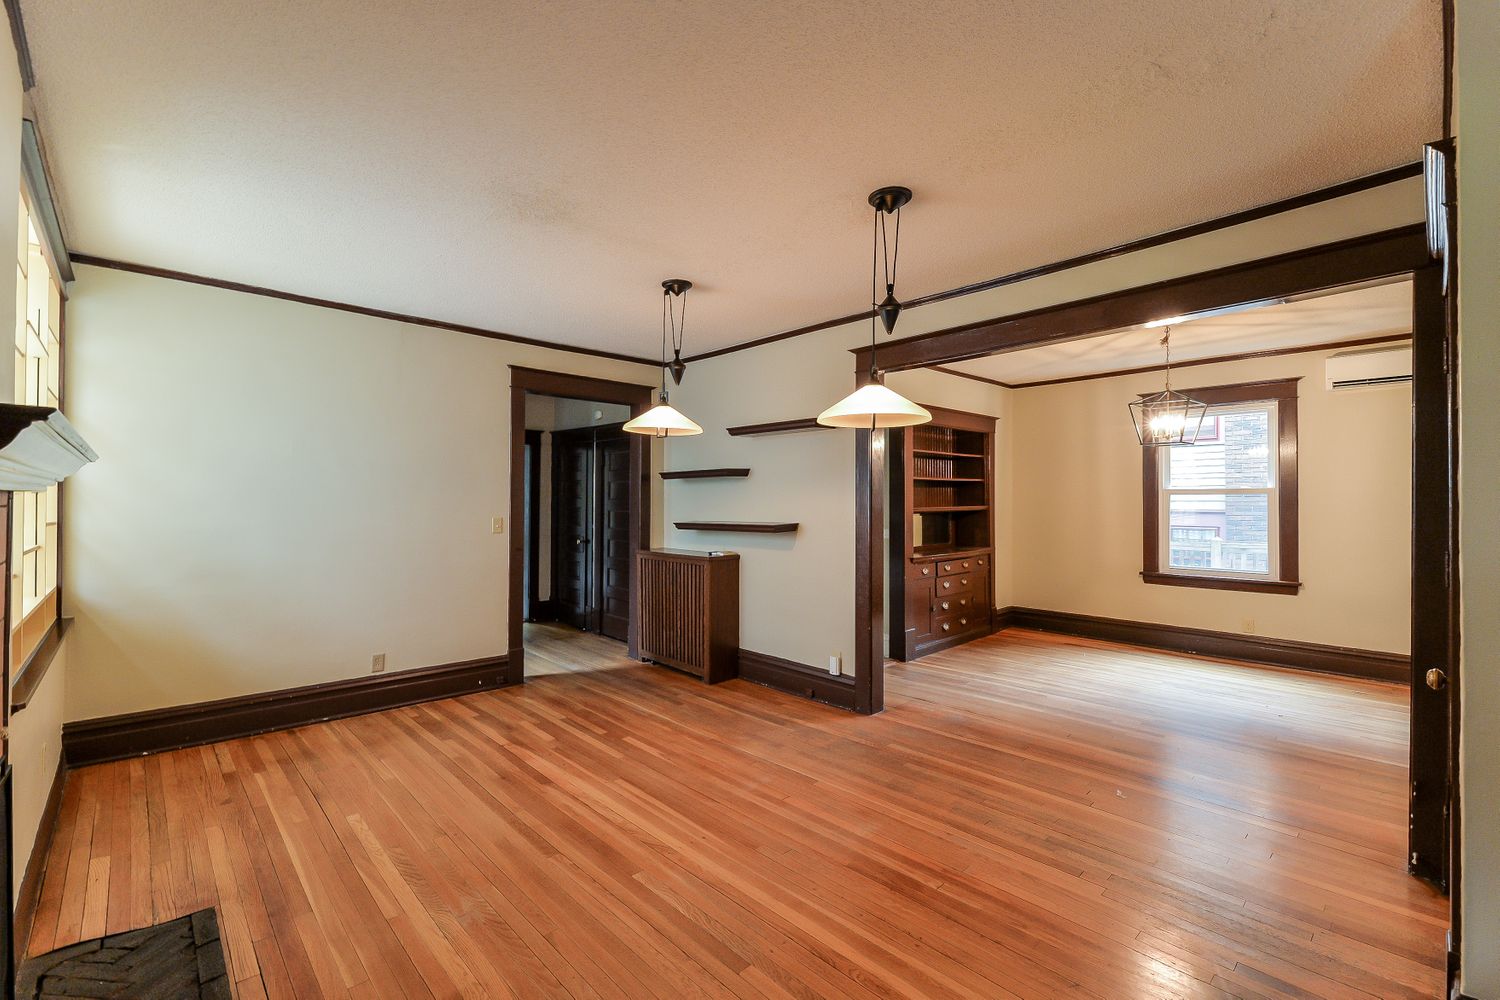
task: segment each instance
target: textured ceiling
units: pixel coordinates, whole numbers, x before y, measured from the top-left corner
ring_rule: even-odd
[[[1252,352],[1271,351],[1412,333],[1412,290],[1410,281],[1399,281],[1177,323],[1170,328],[1173,363]],[[1162,328],[1134,327],[1082,339],[957,363],[944,367],[1013,385],[1156,365],[1163,362]]]
[[[38,85],[35,96],[71,250],[576,345],[653,356],[658,345],[660,278],[693,278],[688,355],[857,311],[868,298],[869,189],[902,182],[917,192],[904,218],[900,296],[918,296],[1236,211],[1418,159],[1441,126],[1440,0],[1146,0],[1130,3],[970,0],[920,5],[891,3],[408,2],[341,0],[205,3],[200,0],[22,0]]]

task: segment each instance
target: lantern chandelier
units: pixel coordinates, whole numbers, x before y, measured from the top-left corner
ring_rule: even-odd
[[[681,357],[685,323],[686,294],[693,284],[685,279],[668,279],[662,282],[663,304],[661,355],[661,381],[657,405],[622,425],[624,431],[661,438],[703,434],[703,428],[670,405],[666,377],[670,370],[675,385],[680,385],[686,366]],[[674,352],[673,360],[669,363],[665,357],[669,330]],[[674,310],[673,298],[681,300],[681,310]]]
[[[1195,443],[1208,405],[1170,388],[1170,326],[1166,326],[1160,343],[1166,351],[1165,386],[1163,391],[1145,396],[1128,404],[1137,436],[1143,447],[1155,447]]]
[[[874,211],[874,244],[872,252],[871,333],[870,369],[868,382],[820,414],[816,421],[823,426],[876,430],[928,423],[932,418],[930,412],[885,386],[876,362],[876,317],[891,335],[903,306],[894,294],[899,249],[900,209],[912,199],[912,191],[905,187],[885,187],[872,192],[868,200]],[[884,274],[885,298],[878,301],[878,277]],[[887,233],[887,218],[894,215],[894,240]]]

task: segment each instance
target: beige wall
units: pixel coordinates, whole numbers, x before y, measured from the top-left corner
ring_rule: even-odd
[[[68,641],[58,653],[44,681],[25,710],[12,719],[9,744],[13,775],[13,889],[19,894],[20,879],[35,843],[40,817],[58,764]],[[13,239],[18,224],[16,194],[20,190],[21,130],[23,95],[19,71],[9,33],[4,31],[0,49],[6,54],[0,58],[0,231]],[[14,402],[13,350],[0,350],[0,402]],[[0,316],[14,316],[16,287],[14,281],[0,282]]]
[[[1500,734],[1500,499],[1500,312],[1500,5],[1493,0],[1458,0],[1456,34],[1458,125],[1459,315],[1461,400],[1461,528],[1460,551],[1462,591],[1462,823],[1463,989],[1477,1000],[1500,1000]]]
[[[650,384],[653,368],[420,327],[268,298],[92,267],[79,267],[68,308],[69,416],[102,457],[69,483],[66,542],[69,613],[75,615],[67,712],[73,720],[368,675],[372,654],[386,653],[388,671],[504,653],[509,537],[490,534],[491,517],[508,514],[509,363]]]
[[[742,644],[748,648],[821,667],[832,652],[842,656],[848,669],[853,654],[854,434],[834,430],[730,439],[724,426],[814,416],[853,388],[853,359],[848,350],[869,342],[869,323],[859,322],[690,364],[683,385],[672,394],[675,402],[707,431],[703,436],[669,441],[667,468],[748,465],[753,469],[750,479],[673,483],[666,496],[666,543],[693,548],[725,547],[742,553]],[[1414,178],[1229,228],[957,299],[905,311],[898,333],[903,337],[1069,301],[1423,221],[1422,181]],[[803,527],[795,536],[720,535],[674,531],[672,521],[691,519],[798,520]],[[851,257],[851,288],[861,266],[858,255]],[[907,224],[921,225],[917,214]]]
[[[13,896],[19,898],[21,879],[30,856],[53,780],[57,772],[61,747],[61,728],[64,720],[66,689],[68,685],[68,654],[71,644],[71,638],[60,648],[41,684],[33,693],[25,709],[12,716],[10,724],[10,758],[13,769],[13,827],[15,842],[12,860]]]
[[[1126,409],[1131,400],[1162,387],[1160,372],[1018,390],[1014,393],[1015,603],[1020,606],[1404,653],[1409,650],[1410,578],[1411,394],[1409,385],[1330,392],[1324,387],[1324,352],[1181,369],[1173,382],[1183,388],[1298,377],[1300,552],[1302,591],[1294,597],[1148,585],[1141,580],[1142,540],[1141,452]]]

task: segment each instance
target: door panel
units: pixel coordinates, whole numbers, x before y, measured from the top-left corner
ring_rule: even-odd
[[[1455,589],[1456,442],[1453,422],[1456,367],[1440,268],[1433,266],[1414,273],[1413,338],[1413,411],[1412,660],[1410,765],[1409,870],[1445,890],[1448,886],[1453,788],[1450,779],[1450,736],[1452,683],[1458,646]]]
[[[623,434],[601,433],[597,439],[599,496],[599,539],[596,568],[599,632],[622,641],[627,639],[630,603],[629,585],[631,556],[629,491],[630,456],[628,442]]]
[[[553,593],[559,620],[580,629],[591,628],[590,609],[592,522],[591,484],[593,460],[591,434],[556,433],[553,440],[554,471],[553,482]]]

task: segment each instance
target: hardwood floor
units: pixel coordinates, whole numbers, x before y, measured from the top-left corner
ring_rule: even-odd
[[[1445,901],[1403,872],[1407,695],[1393,686],[1158,654],[1014,631],[888,670],[886,714],[865,719],[737,681],[710,688],[668,670],[623,660],[619,643],[534,625],[526,686],[82,770],[69,777],[30,947],[32,953],[217,905],[238,997],[1031,997],[1437,997],[1441,991]]]

